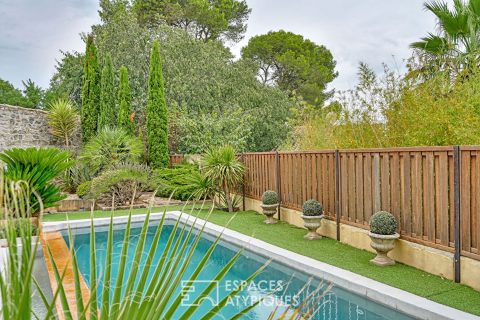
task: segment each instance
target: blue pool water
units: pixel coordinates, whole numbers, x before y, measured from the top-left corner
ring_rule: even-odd
[[[333,286],[318,279],[312,279],[306,274],[277,263],[272,262],[264,271],[233,300],[222,311],[215,319],[228,319],[263,296],[277,289],[277,292],[250,311],[243,319],[266,319],[273,309],[278,305],[280,310],[293,299],[300,300],[306,294],[307,290],[302,291],[299,299],[295,296],[304,288],[306,283],[310,283],[308,287],[309,293],[322,286],[321,291],[316,294],[320,303],[315,303],[318,310],[313,319],[362,320],[400,320],[412,318],[368,299],[351,293],[337,286]],[[267,259],[246,250],[218,285],[218,291],[214,291],[211,295],[212,300],[206,301],[191,319],[198,319],[207,311],[216,300],[225,296],[226,292],[239,284],[264,264]],[[215,249],[209,261],[207,268],[200,274],[199,281],[195,283],[195,289],[203,289],[206,285],[207,281],[213,279],[226,263],[232,258],[239,248],[227,243],[221,243]],[[80,271],[88,285],[90,285],[90,263],[89,259],[90,229],[73,229],[74,239],[74,247],[77,253]],[[100,281],[99,288],[102,287],[102,273],[105,264],[108,230],[104,227],[95,229],[96,243],[97,273]],[[124,229],[117,225],[114,234],[112,277],[114,284],[118,273],[118,268],[124,235]],[[213,237],[203,234],[185,277],[187,280],[212,243]],[[128,254],[128,260],[132,261],[142,225],[134,225],[131,231]],[[164,225],[154,262],[158,261],[165,247],[167,240],[173,229],[173,225]],[[150,248],[158,225],[152,222],[149,228],[145,248],[146,252]],[[101,301],[101,289],[98,289],[98,301]],[[64,238],[68,245],[68,237],[65,232]],[[126,275],[132,266],[128,263]],[[189,300],[185,300],[183,304],[188,305]],[[190,297],[194,297],[196,293],[192,292]],[[179,316],[186,306],[178,312]]]

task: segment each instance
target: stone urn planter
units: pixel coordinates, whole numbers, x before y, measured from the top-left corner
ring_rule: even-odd
[[[262,207],[263,213],[266,217],[267,219],[263,222],[266,224],[273,224],[277,223],[277,219],[276,221],[273,217],[277,212],[278,204],[268,205],[262,204],[261,207]]]
[[[372,216],[370,220],[370,230],[369,235],[371,239],[371,247],[376,251],[377,255],[374,259],[370,260],[371,263],[380,266],[387,266],[394,265],[395,261],[388,256],[388,252],[394,249],[395,245],[395,241],[401,236],[396,231],[397,223],[395,217],[388,212],[380,211]]]
[[[303,211],[302,218],[304,222],[304,227],[308,229],[308,233],[304,237],[305,239],[310,240],[320,239],[323,237],[316,232],[316,231],[321,225],[323,217],[324,217],[323,212],[323,206],[317,201],[312,199],[306,201],[303,206]]]
[[[323,237],[317,233],[316,230],[321,226],[322,220],[324,216],[323,215],[317,216],[307,216],[303,215],[301,216],[304,221],[304,227],[308,229],[308,233],[304,236],[305,239],[310,240],[320,239]]]
[[[277,212],[278,204],[279,206],[279,201],[277,193],[274,191],[268,190],[263,193],[262,198],[262,202],[261,206],[263,213],[267,218],[264,222],[266,224],[274,224],[278,222],[273,217]]]

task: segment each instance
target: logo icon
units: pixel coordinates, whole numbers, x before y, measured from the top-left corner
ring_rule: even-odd
[[[214,280],[185,280],[181,282],[181,292],[183,296],[181,303],[182,306],[199,306],[205,303],[209,303],[213,307],[218,305],[219,301],[219,290],[218,281]],[[203,292],[208,286],[214,284],[214,288],[213,289],[208,296],[201,296]]]

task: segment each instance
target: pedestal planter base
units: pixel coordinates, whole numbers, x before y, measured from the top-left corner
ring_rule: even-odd
[[[322,218],[323,220],[323,215],[319,216],[309,216],[301,215],[302,219],[304,220],[304,224],[305,228],[307,228],[309,232],[304,237],[305,239],[310,240],[320,239],[323,237],[316,232],[316,230],[321,226]]]
[[[274,224],[278,222],[277,220],[272,217],[277,213],[278,204],[268,205],[266,205],[262,204],[261,207],[262,207],[263,213],[267,218],[264,222],[266,224]]]
[[[395,233],[394,235],[383,235],[375,234],[369,231],[369,235],[371,239],[371,247],[377,252],[377,256],[374,259],[370,260],[371,263],[380,266],[387,266],[394,265],[395,261],[387,256],[388,252],[394,248],[395,244],[395,240],[399,238],[399,234]]]

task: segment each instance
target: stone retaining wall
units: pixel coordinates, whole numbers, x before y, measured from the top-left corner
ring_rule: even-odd
[[[17,147],[23,148],[32,147],[63,147],[63,141],[55,137],[51,134],[47,119],[47,112],[42,110],[26,108],[2,104],[0,104],[0,152],[6,149]],[[81,146],[80,126],[72,141],[72,146]]]

